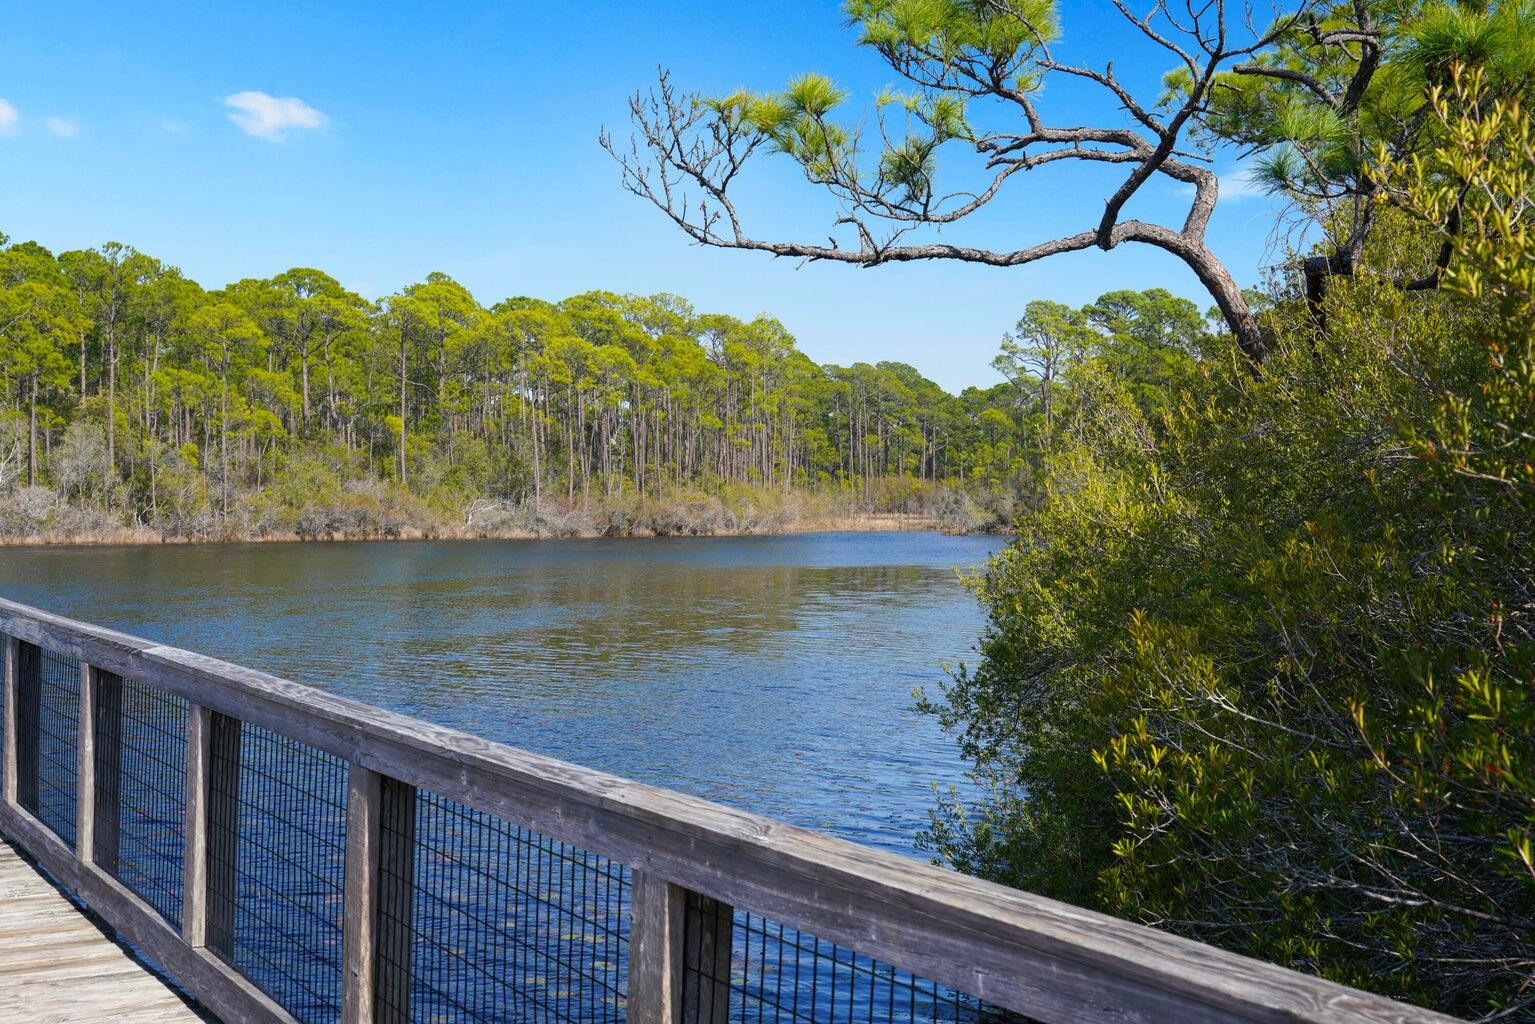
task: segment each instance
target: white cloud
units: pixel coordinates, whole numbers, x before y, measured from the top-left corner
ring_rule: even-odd
[[[56,117],[48,117],[45,122],[46,126],[51,133],[62,138],[71,138],[77,135],[80,129],[77,120]]]
[[[225,104],[234,109],[229,115],[230,120],[251,136],[272,142],[284,142],[288,129],[318,129],[327,123],[327,116],[296,97],[275,97],[260,91],[244,91],[225,97]]]
[[[19,113],[13,105],[4,99],[0,99],[0,135],[7,135],[14,134],[19,117]]]
[[[1233,200],[1266,196],[1264,188],[1253,176],[1254,168],[1250,165],[1245,165],[1218,177],[1220,199]]]

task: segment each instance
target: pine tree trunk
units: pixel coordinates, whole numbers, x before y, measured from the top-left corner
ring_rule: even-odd
[[[31,376],[30,387],[30,412],[28,454],[28,480],[29,486],[37,486],[37,420],[38,372],[34,371]]]
[[[107,432],[108,464],[112,472],[116,473],[115,452],[115,373],[117,357],[115,341],[115,332],[109,327],[108,336],[108,385]]]
[[[228,421],[227,408],[228,386],[228,374],[226,369],[224,376],[224,382],[221,394],[220,410],[221,428],[221,473],[222,511],[227,529],[227,523],[229,512],[229,473],[228,450]]]
[[[402,327],[399,365],[400,381],[399,401],[401,425],[398,458],[399,479],[402,486],[407,484],[406,442],[407,436],[407,345],[405,332]]]

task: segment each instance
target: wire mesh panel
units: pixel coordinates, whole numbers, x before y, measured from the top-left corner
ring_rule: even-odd
[[[19,667],[34,675],[36,707],[35,734],[35,791],[21,794],[23,805],[69,846],[74,846],[76,836],[76,806],[80,704],[80,663],[73,658],[28,644],[23,646],[23,665]]]
[[[400,815],[401,792],[385,787],[382,814],[377,1021],[386,1022],[618,1024],[626,1019],[629,879],[626,867],[426,791],[412,792],[413,814]],[[390,909],[409,906],[408,921],[390,919]],[[413,849],[415,855],[401,859],[388,856],[389,849]]]
[[[304,1024],[330,1024],[340,1013],[347,765],[333,756],[271,732],[215,714],[210,769],[208,899],[209,945]]]
[[[178,927],[181,920],[185,822],[187,704],[181,697],[107,673],[98,673],[95,716],[96,818],[96,862]]]
[[[749,912],[733,912],[729,951],[711,933],[709,913],[700,913],[691,896],[685,921],[682,998],[691,1018],[707,1024],[922,1024],[933,1022],[975,1023],[1024,1019],[943,986]]]

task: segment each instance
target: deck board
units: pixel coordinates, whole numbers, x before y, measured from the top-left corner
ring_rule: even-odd
[[[121,1024],[193,1024],[215,1020],[189,1006],[184,999],[107,936],[9,843],[0,838],[0,1024],[60,1024],[87,1021]]]

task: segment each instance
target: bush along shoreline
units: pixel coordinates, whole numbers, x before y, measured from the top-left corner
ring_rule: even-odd
[[[486,306],[448,276],[437,273],[374,302],[310,267],[206,290],[171,266],[119,243],[64,253],[0,236],[0,538],[117,536],[123,531],[180,539],[469,534],[492,531],[539,535],[738,532],[811,518],[894,512],[926,514],[926,502],[944,504],[962,529],[988,493],[1024,494],[1032,466],[1026,388],[1012,378],[951,394],[904,362],[817,365],[779,321],[765,314],[748,320],[697,311],[681,296],[589,292],[556,302],[517,296]]]
[[[1491,96],[1479,77],[1429,94],[1439,142],[1406,160],[1383,154],[1378,174],[1401,208],[1381,211],[1356,279],[1339,283],[1318,311],[1298,280],[1279,281],[1264,319],[1274,344],[1260,370],[1208,361],[1169,386],[1165,413],[1146,422],[1129,406],[1101,405],[1087,431],[1054,453],[1045,497],[1019,524],[1020,534],[974,583],[988,615],[976,658],[923,702],[960,740],[979,796],[942,798],[922,844],[954,868],[1466,1018],[1514,1022],[1535,1020],[1535,458],[1535,132],[1523,102]],[[1442,263],[1438,290],[1402,288]]]
[[[244,497],[224,516],[199,503],[194,513],[147,522],[118,509],[68,500],[46,487],[22,487],[0,497],[0,546],[35,546],[53,544],[122,544],[499,539],[567,539],[629,537],[734,536],[819,532],[924,530],[956,534],[1000,533],[1009,531],[1017,501],[1001,492],[973,492],[946,486],[912,486],[912,481],[887,481],[871,499],[833,491],[788,491],[739,486],[710,492],[699,489],[676,490],[660,497],[628,493],[571,501],[555,498],[513,500],[488,496],[432,499],[377,479],[333,480],[307,492],[300,501],[276,488]]]

